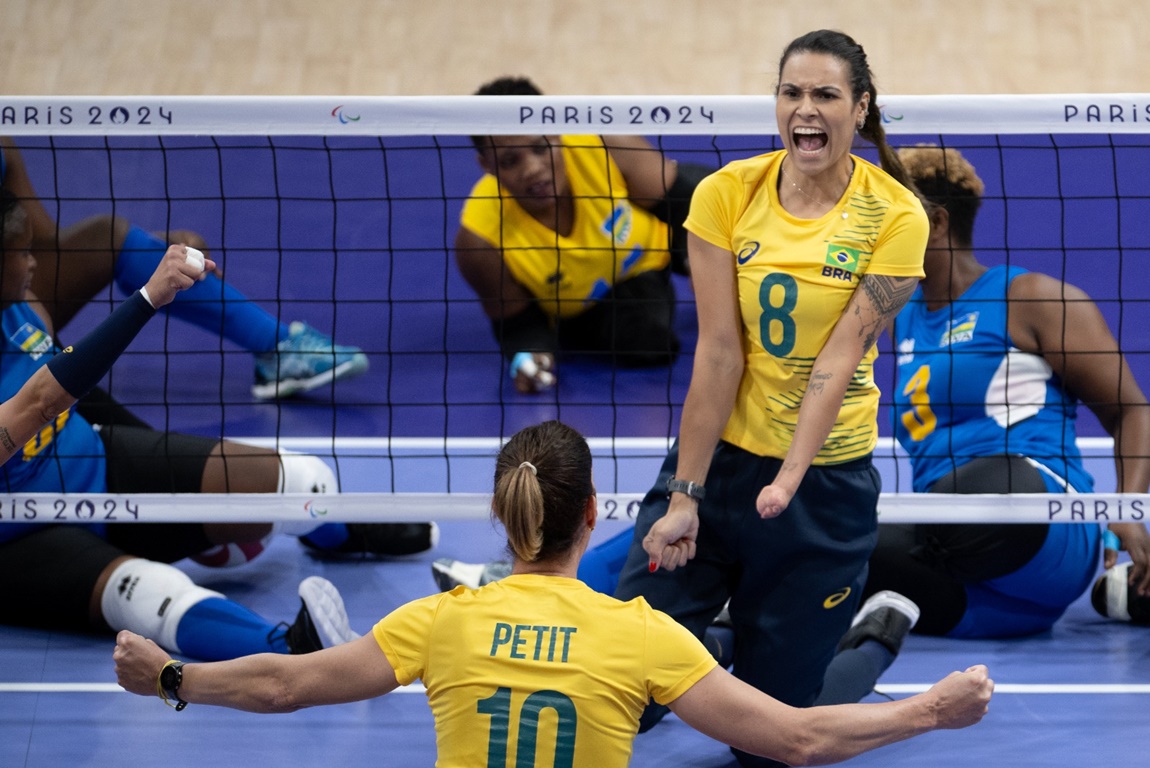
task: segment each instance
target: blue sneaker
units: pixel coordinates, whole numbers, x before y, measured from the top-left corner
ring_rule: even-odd
[[[302,322],[291,322],[289,336],[278,344],[276,350],[256,355],[255,377],[256,381],[252,388],[253,397],[264,400],[286,397],[320,387],[333,381],[360,375],[368,369],[368,358],[359,348],[335,344],[331,338],[324,335]]]

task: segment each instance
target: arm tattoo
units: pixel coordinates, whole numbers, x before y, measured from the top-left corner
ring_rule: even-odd
[[[15,451],[17,447],[6,427],[0,426],[0,444],[6,451]]]
[[[912,294],[918,283],[918,278],[884,276],[866,274],[863,278],[860,286],[870,300],[877,314],[869,323],[864,321],[862,332],[864,351],[871,348],[892,317],[900,311]]]

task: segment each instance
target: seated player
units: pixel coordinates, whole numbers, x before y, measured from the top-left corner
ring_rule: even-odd
[[[435,722],[439,766],[513,765],[625,766],[629,761],[641,714],[650,698],[668,705],[684,722],[715,739],[795,766],[831,763],[932,730],[962,728],[979,722],[987,711],[994,685],[983,665],[954,672],[923,693],[898,701],[800,709],[788,706],[747,685],[720,668],[691,632],[638,598],[625,603],[587,588],[573,577],[598,519],[590,449],[581,435],[557,421],[520,430],[502,449],[496,463],[493,511],[505,529],[515,562],[511,576],[477,590],[458,589],[410,602],[378,621],[370,635],[309,656],[285,657],[266,654],[212,664],[182,664],[138,633],[120,632],[113,656],[118,683],[132,694],[160,697],[174,707],[200,703],[266,713],[369,699],[422,679]]]
[[[307,653],[354,639],[338,589],[320,577],[308,577],[298,586],[302,605],[293,624],[273,623],[219,593],[199,586],[169,562],[211,543],[244,540],[252,535],[251,526],[230,525],[45,524],[7,521],[0,529],[0,577],[5,585],[0,602],[0,622],[56,630],[135,630],[156,638],[169,651],[200,659],[224,659],[255,652]],[[0,461],[43,467],[32,459],[37,450],[49,451],[70,427],[70,409],[85,391],[96,384],[155,312],[205,276],[201,264],[188,259],[184,245],[169,247],[147,283],[78,343],[55,355],[51,341],[31,318],[15,332],[26,342],[19,351],[9,346],[3,353],[3,372],[18,368],[30,373],[13,391],[6,374],[0,406]],[[11,337],[9,308],[20,307],[36,261],[30,250],[32,238],[22,209],[7,191],[0,189],[0,241],[3,245],[2,299],[6,337]],[[84,472],[81,463],[61,462],[50,467],[50,472]],[[37,517],[37,509],[24,506],[19,513],[25,520]]]
[[[899,359],[893,413],[896,436],[911,458],[914,491],[942,493],[1089,493],[1095,489],[1077,447],[1076,419],[1079,402],[1092,410],[1113,440],[1119,493],[1146,493],[1150,487],[1150,406],[1098,307],[1081,289],[1052,277],[1009,265],[989,267],[979,261],[972,237],[985,186],[972,165],[956,149],[927,146],[900,149],[899,155],[917,187],[933,205],[923,282],[895,321],[892,335]],[[871,558],[866,593],[897,589],[922,607],[915,632],[961,638],[1013,637],[1047,631],[1093,581],[1101,550],[1108,573],[1097,583],[1095,604],[1103,614],[1126,620],[1150,621],[1150,534],[1141,522],[1111,522],[1106,532],[1091,524],[929,524],[880,526],[879,543]],[[1117,566],[1119,547],[1128,551],[1132,562]]]
[[[465,202],[455,243],[456,260],[462,274],[481,300],[518,391],[526,393],[542,391],[557,383],[556,354],[561,350],[594,353],[610,364],[625,367],[669,365],[681,349],[674,327],[675,294],[671,279],[672,269],[686,275],[685,219],[694,187],[710,169],[669,160],[639,136],[523,136],[473,136],[483,175]],[[476,95],[540,95],[540,91],[529,79],[504,77],[482,86]]]
[[[66,227],[58,227],[38,198],[20,152],[11,139],[0,137],[0,183],[22,201],[36,233],[33,249],[39,265],[32,288],[45,302],[56,329],[61,331],[88,302],[113,281],[127,295],[143,286],[171,241],[207,250],[201,237],[193,232],[173,231],[157,237],[113,215],[95,216]],[[213,334],[219,334],[255,355],[255,381],[251,391],[257,399],[281,398],[329,386],[332,381],[362,374],[368,367],[368,357],[358,348],[337,344],[303,322],[282,323],[213,273],[181,296],[165,311]]]
[[[43,409],[34,412],[40,424],[29,439],[21,441],[8,434],[6,459],[0,470],[5,493],[325,493],[339,491],[334,471],[318,457],[239,444],[225,440],[166,432],[123,421],[95,426],[69,402],[59,410]],[[0,401],[10,398],[43,372],[57,349],[51,319],[30,288],[37,264],[33,226],[22,205],[9,191],[0,187],[0,255],[4,264],[0,289],[0,326],[4,335],[0,352]],[[65,562],[79,561],[50,543],[59,536],[71,541],[87,531],[66,532],[34,523],[0,526],[0,575],[27,586],[6,591],[0,601],[0,616],[20,624],[52,620],[41,608],[55,603],[51,590]],[[221,547],[239,552],[241,562],[261,551],[260,541],[276,530],[271,524],[235,526],[181,525],[177,526],[123,525],[97,529],[112,545],[86,578],[93,581],[115,550],[167,563],[194,556],[214,564],[229,564],[230,558],[218,559]],[[327,524],[308,523],[278,526],[284,532],[299,535],[312,551],[325,556],[399,555],[426,550],[435,544],[437,529],[429,523]],[[186,246],[170,246],[160,264],[169,282],[175,279],[165,262],[186,259]],[[61,382],[78,401],[91,386],[80,388]],[[84,607],[89,586],[80,578],[64,580],[70,584],[82,583]],[[134,293],[130,303],[139,306],[141,299]],[[140,310],[150,317],[151,306]]]

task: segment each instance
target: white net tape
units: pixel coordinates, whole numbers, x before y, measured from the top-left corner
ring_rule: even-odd
[[[120,97],[0,97],[0,130],[9,135],[67,136],[282,135],[367,136],[520,134],[547,131],[572,134],[759,135],[775,133],[774,97],[684,95],[659,97],[550,96],[298,97],[192,97],[188,96]],[[880,98],[887,131],[893,134],[947,133],[951,134],[1146,133],[1150,125],[1150,94],[1062,94],[1058,95],[981,95],[885,96]]]

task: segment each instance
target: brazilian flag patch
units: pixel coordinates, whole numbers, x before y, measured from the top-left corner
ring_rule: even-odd
[[[854,273],[858,270],[860,255],[860,250],[832,243],[828,245],[825,260],[826,264]]]

